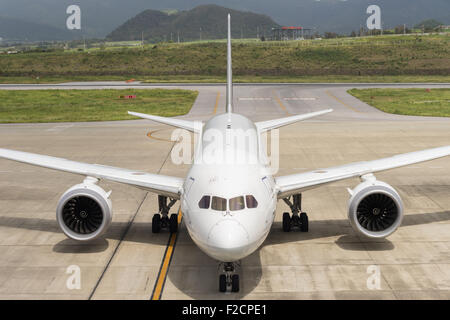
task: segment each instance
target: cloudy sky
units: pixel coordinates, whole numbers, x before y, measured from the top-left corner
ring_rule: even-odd
[[[65,29],[67,16],[66,10],[69,5],[76,4],[82,8],[82,16],[83,32],[89,37],[103,37],[128,19],[146,9],[154,9],[158,10],[171,9],[186,10],[202,4],[216,4],[234,9],[250,11],[266,14],[282,25],[299,25],[314,28],[322,32],[327,31],[343,32],[348,33],[364,25],[368,16],[366,10],[369,5],[376,4],[382,8],[382,16],[383,24],[387,29],[405,23],[411,26],[425,19],[433,18],[450,25],[450,0],[304,0],[163,0],[32,0],[0,0],[0,27],[2,18],[15,19],[21,21],[49,26],[56,28]]]

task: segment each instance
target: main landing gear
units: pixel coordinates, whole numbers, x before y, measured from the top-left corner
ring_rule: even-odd
[[[239,275],[235,273],[236,271],[236,266],[240,265],[236,262],[228,262],[224,263],[221,263],[219,267],[222,267],[222,272],[219,276],[219,291],[222,292],[226,292],[228,289],[232,292],[239,292]]]
[[[301,208],[302,196],[301,194],[297,194],[292,196],[292,202],[290,201],[290,197],[283,199],[286,204],[290,207],[292,214],[292,218],[288,212],[283,212],[283,219],[282,224],[284,232],[290,232],[292,228],[297,227],[299,228],[301,232],[308,232],[308,217],[306,212],[302,212]]]
[[[176,233],[178,230],[178,214],[171,214],[169,219],[169,212],[171,208],[176,202],[177,200],[171,198],[169,203],[167,203],[168,197],[159,195],[158,194],[159,213],[154,214],[152,221],[152,233],[159,233],[163,229],[168,229],[172,233]]]

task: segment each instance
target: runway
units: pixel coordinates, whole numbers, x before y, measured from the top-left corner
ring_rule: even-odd
[[[103,238],[90,243],[80,244],[66,238],[57,225],[55,211],[58,199],[68,188],[83,181],[83,177],[0,160],[0,299],[151,299],[163,268],[167,271],[159,297],[163,299],[450,299],[450,160],[446,158],[377,174],[377,178],[390,184],[398,190],[405,204],[405,216],[402,227],[386,240],[369,241],[356,235],[347,219],[348,188],[358,185],[358,179],[350,179],[303,193],[304,209],[310,215],[309,233],[282,233],[280,216],[289,208],[282,202],[278,203],[276,219],[268,238],[257,252],[241,262],[241,292],[225,294],[218,293],[218,265],[194,245],[182,223],[169,265],[162,267],[170,237],[169,233],[151,234],[151,219],[157,208],[157,195],[115,183],[102,182],[101,186],[107,191],[112,190],[114,214],[112,226]],[[234,86],[235,111],[257,121],[332,108],[334,113],[280,129],[280,175],[383,157],[450,144],[450,118],[412,117],[386,114],[345,93],[349,88],[384,87],[450,88],[447,84],[248,84]],[[61,157],[74,160],[184,177],[189,167],[172,163],[170,155],[174,143],[170,141],[172,128],[144,120],[109,122],[34,124],[0,124],[0,147]],[[94,82],[53,85],[0,85],[0,90],[39,89],[61,89],[184,88],[200,91],[191,112],[184,118],[204,120],[225,110],[225,87],[221,85],[156,85]],[[81,273],[81,289],[69,289],[67,267],[79,266]],[[380,287],[374,289],[367,285],[372,265],[380,269]]]

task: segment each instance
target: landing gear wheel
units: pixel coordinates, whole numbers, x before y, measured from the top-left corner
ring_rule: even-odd
[[[177,233],[178,229],[178,215],[176,214],[172,214],[170,217],[169,226],[170,232],[173,233]]]
[[[161,230],[161,218],[160,214],[154,214],[153,218],[152,219],[152,233],[159,233]]]
[[[219,276],[219,291],[222,292],[226,292],[227,286],[226,276],[227,275],[223,274]]]
[[[289,213],[288,212],[284,212],[283,214],[282,223],[283,231],[286,232],[290,232],[291,228],[291,218]]]
[[[303,211],[300,215],[300,231],[303,232],[308,232],[309,224],[308,217],[306,213],[304,212]]]
[[[235,274],[236,275],[232,275],[231,282],[231,291],[234,292],[239,292],[239,275]]]
[[[306,213],[302,211],[301,207],[302,201],[302,194],[297,194],[292,196],[292,202],[291,197],[283,198],[283,200],[290,208],[292,212],[292,217],[290,218],[290,222],[288,225],[289,213],[283,213],[283,231],[287,232],[291,230],[291,228],[299,228],[301,232],[308,232],[309,228],[308,217]]]
[[[152,231],[154,233],[159,233],[162,229],[164,230],[168,229],[172,233],[176,233],[178,229],[178,219],[176,214],[173,214],[169,217],[170,210],[177,200],[170,198],[169,204],[167,202],[169,197],[158,195],[158,202],[159,210],[158,214],[155,214],[153,218]]]

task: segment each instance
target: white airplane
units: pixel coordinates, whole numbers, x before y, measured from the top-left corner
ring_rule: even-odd
[[[177,214],[169,215],[170,208],[179,200],[187,229],[192,239],[203,252],[220,262],[219,291],[224,292],[228,290],[239,292],[239,277],[235,269],[240,260],[257,250],[267,237],[275,217],[277,201],[281,199],[289,205],[292,215],[285,211],[282,223],[283,231],[288,232],[295,227],[304,232],[308,231],[308,215],[301,210],[301,195],[303,191],[348,178],[360,177],[362,182],[351,191],[348,206],[348,217],[352,226],[359,234],[371,238],[383,238],[393,233],[401,224],[404,210],[401,198],[393,187],[376,179],[374,173],[443,157],[450,155],[450,146],[409,153],[372,161],[362,162],[284,176],[273,177],[268,164],[265,147],[260,138],[262,133],[303,120],[333,111],[327,110],[255,123],[243,116],[233,112],[230,17],[228,15],[227,74],[227,92],[226,113],[212,117],[209,121],[199,126],[191,121],[128,112],[136,116],[191,131],[200,137],[194,156],[194,162],[185,179],[94,164],[83,163],[42,155],[4,149],[0,149],[0,157],[37,166],[78,174],[86,177],[82,183],[74,186],[63,194],[57,206],[56,215],[59,226],[68,237],[80,241],[88,241],[101,236],[108,228],[112,219],[111,192],[105,192],[97,183],[102,179],[130,185],[158,194],[159,212],[153,216],[152,231],[157,234],[163,228],[167,228],[172,232],[178,232]],[[256,138],[253,145],[236,145],[226,139],[236,132],[253,132]],[[209,153],[212,143],[210,132],[219,133],[226,141],[218,152]],[[242,154],[248,162],[223,161],[223,157],[230,154]]]

